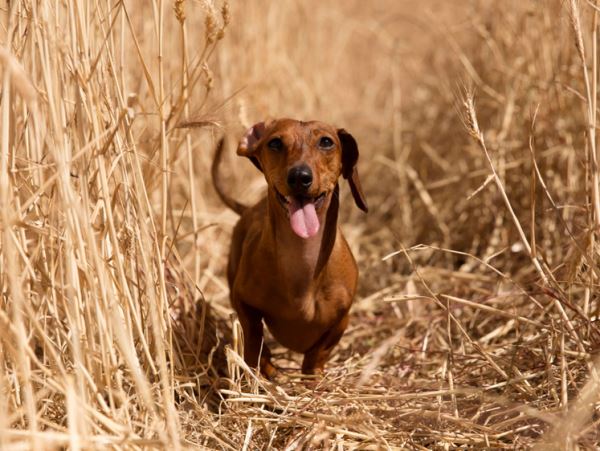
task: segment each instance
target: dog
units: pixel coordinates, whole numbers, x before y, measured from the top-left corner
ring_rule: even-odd
[[[305,122],[286,118],[258,123],[248,129],[238,145],[237,154],[247,158],[264,174],[268,187],[266,196],[252,207],[246,207],[225,193],[219,171],[225,140],[219,143],[211,169],[213,184],[221,200],[241,217],[233,229],[227,272],[231,303],[237,314],[244,333],[244,359],[249,366],[258,367],[264,376],[271,379],[277,374],[269,349],[263,344],[263,319],[276,340],[285,347],[303,354],[302,373],[307,374],[321,374],[332,350],[341,338],[348,324],[349,312],[357,288],[358,267],[349,247],[337,224],[339,204],[339,176],[347,180],[356,205],[365,212],[369,210],[362,191],[357,168],[359,152],[355,139],[346,131],[318,121]]]

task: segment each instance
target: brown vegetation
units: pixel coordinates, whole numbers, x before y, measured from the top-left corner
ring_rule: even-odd
[[[0,49],[0,172],[2,296],[0,300],[0,447],[8,449],[194,447],[222,449],[387,448],[431,449],[494,448],[587,449],[597,445],[600,420],[598,250],[600,203],[597,157],[598,7],[595,0],[409,1],[246,1],[234,3],[184,0],[43,2],[15,0],[1,4]],[[298,375],[299,357],[274,346],[275,362],[284,367],[285,380],[274,385],[256,376],[236,353],[242,338],[228,303],[223,271],[231,227],[237,218],[217,201],[208,174],[216,138],[226,132],[231,149],[225,163],[231,193],[248,203],[259,197],[265,185],[251,165],[233,156],[234,141],[246,126],[270,116],[320,119],[351,130],[361,146],[361,174],[371,210],[366,217],[345,201],[341,222],[361,267],[361,282],[350,325],[321,380]]]

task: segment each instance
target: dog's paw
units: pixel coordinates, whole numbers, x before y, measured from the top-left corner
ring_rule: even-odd
[[[323,368],[321,367],[315,367],[313,368],[303,368],[302,371],[303,375],[310,376],[316,376],[321,377],[323,376],[325,372]]]
[[[280,372],[277,369],[269,360],[265,359],[261,359],[261,372],[263,376],[269,380],[274,380]]]

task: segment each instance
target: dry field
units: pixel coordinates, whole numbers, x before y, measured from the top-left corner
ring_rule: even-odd
[[[7,0],[0,2],[0,277],[0,449],[435,449],[595,449],[600,442],[600,268],[600,171],[598,167],[599,7],[594,0],[344,0],[229,1],[217,0]],[[253,122],[279,116],[324,120],[348,129],[359,141],[361,178],[371,209],[367,216],[354,208],[343,185],[342,225],[361,267],[361,281],[349,329],[333,355],[324,378],[301,377],[298,356],[274,346],[275,362],[284,369],[282,380],[274,384],[256,376],[236,353],[243,338],[229,305],[224,270],[230,233],[237,217],[217,201],[208,173],[217,138],[227,135],[228,153],[223,166],[229,191],[248,204],[264,192],[264,181],[248,162],[235,157],[236,138]]]

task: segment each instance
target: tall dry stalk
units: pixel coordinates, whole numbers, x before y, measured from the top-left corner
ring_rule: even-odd
[[[2,200],[2,246],[3,322],[6,327],[1,337],[3,352],[3,441],[9,448],[28,441],[35,450],[44,430],[64,432],[44,435],[52,444],[83,448],[119,443],[126,437],[133,443],[180,448],[181,426],[175,403],[176,363],[183,361],[174,346],[171,316],[175,293],[187,303],[195,303],[196,290],[183,291],[188,279],[171,280],[177,265],[172,252],[175,228],[167,228],[167,215],[176,194],[169,181],[176,162],[171,156],[186,140],[191,147],[190,134],[182,130],[167,137],[169,115],[204,97],[202,92],[192,96],[166,87],[166,77],[184,78],[179,64],[162,56],[174,45],[164,35],[177,28],[174,13],[159,0],[146,17],[137,15],[138,6],[126,1],[115,6],[103,1],[75,2],[71,6],[23,1],[10,3],[0,57],[3,66],[0,196]],[[185,54],[201,55],[214,46],[198,28],[193,36],[205,45],[191,49],[188,42],[183,42]],[[145,17],[153,18],[154,35],[144,34]],[[54,402],[53,415],[42,414],[46,400]],[[195,23],[203,24],[204,13],[198,7]],[[206,64],[205,56],[194,63],[199,67]],[[155,174],[159,174],[160,186],[153,185]],[[154,143],[158,143],[158,158],[153,154]],[[26,436],[18,432],[24,427],[31,432]],[[161,199],[157,210],[155,196]]]

